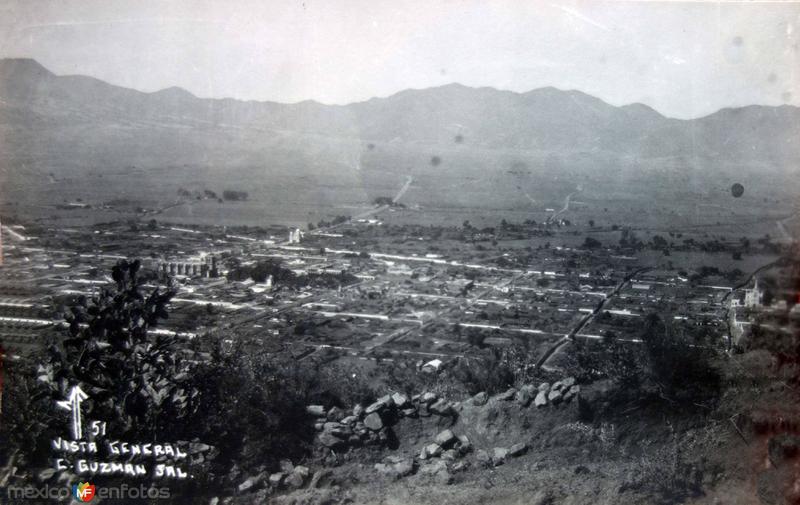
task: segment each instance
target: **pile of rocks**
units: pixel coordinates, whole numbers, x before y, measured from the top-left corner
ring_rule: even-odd
[[[300,465],[294,466],[290,460],[280,460],[280,471],[268,475],[262,474],[249,477],[239,484],[237,488],[238,493],[244,493],[264,488],[269,492],[273,492],[280,489],[298,489],[304,486],[308,481],[310,475],[310,471],[308,467]]]
[[[534,405],[539,408],[547,406],[548,404],[555,405],[562,403],[568,403],[579,394],[580,388],[572,376],[556,382],[551,385],[547,383],[540,384],[537,394],[534,400]]]
[[[437,435],[432,443],[424,445],[419,455],[419,460],[426,460],[439,457],[444,460],[450,461],[454,461],[472,450],[472,446],[468,438],[464,435],[456,436],[450,429],[446,429]]]
[[[451,417],[455,415],[454,404],[438,397],[436,394],[428,392],[409,398],[406,394],[398,393],[383,396],[366,408],[360,405],[355,405],[350,413],[336,407],[326,410],[322,405],[309,405],[306,409],[308,413],[315,417],[315,429],[319,432],[318,439],[323,446],[332,449],[341,449],[351,446],[375,444],[384,444],[389,440],[389,428],[403,417],[427,417],[433,415]]]

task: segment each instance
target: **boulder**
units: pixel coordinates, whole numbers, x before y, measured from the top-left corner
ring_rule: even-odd
[[[489,396],[486,392],[480,392],[478,393],[472,397],[471,401],[474,406],[482,406],[486,404],[488,400]]]
[[[196,454],[206,452],[212,449],[212,446],[203,443],[197,442],[193,442],[189,444],[188,451],[189,454]]]
[[[288,473],[292,472],[295,468],[293,464],[290,460],[286,459],[282,459],[279,461],[279,465],[281,472]]]
[[[529,406],[531,402],[534,398],[533,393],[534,390],[532,386],[525,385],[516,393],[516,400],[521,406],[525,407]]]
[[[561,391],[553,389],[549,392],[548,396],[548,400],[550,403],[557,404],[561,402],[563,398]]]
[[[364,408],[361,404],[356,404],[353,408],[353,415],[360,418],[364,413]]]
[[[376,431],[380,430],[383,426],[383,422],[380,416],[377,412],[373,412],[366,416],[363,422],[366,427],[371,430]]]
[[[547,391],[544,391],[540,390],[536,397],[534,401],[534,405],[538,408],[540,408],[546,406],[548,402],[547,397],[548,396]]]
[[[349,437],[353,433],[350,427],[337,422],[326,422],[323,426],[323,432],[328,433],[337,437],[345,439]]]
[[[410,475],[414,472],[414,464],[413,460],[400,457],[391,457],[385,458],[384,462],[375,464],[374,467],[379,473],[397,479]]]
[[[550,388],[550,384],[545,382],[543,383],[541,383],[538,387],[538,391],[541,392],[548,392]]]
[[[512,457],[516,457],[524,454],[527,450],[527,445],[524,443],[518,443],[511,446],[508,451],[508,455]]]
[[[330,421],[339,421],[347,415],[343,410],[335,406],[328,410],[326,417]]]
[[[321,405],[308,405],[306,408],[306,412],[311,415],[317,417],[325,417],[326,413],[325,408]]]
[[[436,483],[444,485],[452,483],[453,479],[450,473],[446,461],[438,460],[423,466],[420,471],[421,475],[432,477]]]
[[[553,384],[550,389],[552,390],[550,391],[562,391],[562,390],[564,387],[563,382],[559,381],[558,381],[554,383]]]
[[[305,480],[311,474],[310,470],[308,467],[301,465],[297,465],[296,467],[295,465],[293,472],[298,474],[301,475]]]
[[[393,403],[397,408],[401,409],[405,408],[410,401],[407,395],[400,393],[394,393],[391,397]]]
[[[438,399],[438,397],[435,393],[429,392],[425,392],[420,398],[420,402],[426,404],[430,404],[434,402]]]
[[[491,459],[494,466],[498,466],[503,464],[507,458],[509,454],[509,449],[500,447],[495,447],[493,450]]]
[[[332,474],[332,471],[328,469],[322,469],[315,471],[313,475],[309,484],[310,489],[316,488],[323,487],[329,484],[330,478]]]
[[[487,466],[491,464],[491,457],[488,452],[482,449],[476,452],[475,457],[478,462],[482,464]]]
[[[339,422],[344,425],[351,426],[355,424],[355,423],[359,421],[359,417],[354,415],[349,416],[345,417]]]
[[[388,394],[381,397],[377,400],[378,402],[383,403],[388,406],[392,406],[394,405],[393,401],[392,396],[391,394]]]
[[[573,377],[569,377],[562,380],[562,383],[565,389],[569,389],[570,388],[576,384],[576,379]]]
[[[443,416],[448,416],[453,413],[453,409],[450,403],[443,399],[440,399],[433,404],[429,406],[429,409],[432,413]]]
[[[450,449],[446,450],[442,453],[441,458],[448,461],[454,461],[459,458],[460,454],[459,452],[454,449]]]
[[[518,391],[514,388],[509,388],[509,389],[502,393],[498,395],[497,396],[496,398],[501,401],[508,401],[512,400],[515,396],[517,392]]]
[[[409,408],[402,409],[400,412],[402,416],[407,417],[415,417],[417,414],[417,409],[413,407],[409,407]]]
[[[443,453],[442,447],[435,443],[431,443],[423,447],[420,453],[419,459],[424,460],[434,457],[437,457]]]
[[[565,390],[564,395],[564,401],[567,402],[571,401],[575,396],[577,396],[580,391],[580,386],[576,385],[572,385],[569,389]]]
[[[287,486],[293,489],[298,489],[302,487],[308,477],[308,469],[305,467],[297,467],[294,471],[290,473],[285,477],[284,481]],[[306,471],[297,471],[297,468],[302,468]]]
[[[365,408],[364,413],[367,415],[384,410],[388,407],[387,403],[381,399],[380,399]]]
[[[250,491],[255,490],[260,486],[263,480],[263,475],[249,477],[244,481],[237,487],[239,493],[242,493]]]
[[[469,439],[466,435],[458,435],[458,448],[461,453],[465,454],[472,450],[472,445]]]
[[[454,463],[451,467],[451,472],[455,473],[456,472],[464,471],[469,468],[470,464],[469,462],[462,460]]]
[[[286,475],[284,472],[277,472],[269,475],[269,484],[275,488],[279,488],[283,482]]]
[[[454,444],[457,440],[456,436],[455,436],[451,430],[447,429],[438,434],[435,438],[434,442],[443,448],[448,448]]]

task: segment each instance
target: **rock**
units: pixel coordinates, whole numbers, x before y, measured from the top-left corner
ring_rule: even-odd
[[[482,406],[486,404],[488,400],[489,396],[486,392],[480,392],[478,393],[472,397],[471,401],[474,406]]]
[[[472,445],[469,439],[466,435],[458,435],[458,448],[461,453],[465,454],[471,451]]]
[[[426,465],[422,466],[420,473],[424,475],[432,477],[436,482],[436,483],[445,485],[450,484],[453,480],[445,461],[439,460]]]
[[[206,452],[212,449],[212,446],[203,443],[197,442],[193,442],[189,444],[188,453],[191,454],[196,454]]]
[[[411,408],[407,408],[400,410],[401,414],[405,417],[415,417],[417,414],[417,409],[413,407],[409,407]]]
[[[407,395],[400,393],[394,393],[391,398],[395,406],[400,409],[403,409],[410,401]]]
[[[548,395],[548,400],[550,403],[557,404],[561,402],[563,398],[563,397],[562,393],[558,390],[552,389]]]
[[[321,405],[308,405],[306,408],[306,412],[311,415],[317,417],[325,417],[326,413],[325,408]]]
[[[404,477],[413,473],[414,471],[414,464],[413,460],[399,457],[390,457],[392,456],[386,458],[384,463],[375,464],[374,467],[378,472],[396,479]]]
[[[426,404],[430,404],[434,402],[438,399],[438,397],[435,393],[427,392],[420,397],[420,402]]]
[[[452,445],[458,440],[451,430],[447,429],[438,434],[435,438],[434,442],[443,448],[448,448]]]
[[[305,479],[310,475],[310,470],[308,467],[301,465],[297,465],[296,467],[295,465],[293,472],[299,474]]]
[[[380,416],[377,412],[373,412],[366,416],[363,421],[365,426],[370,430],[377,431],[383,428],[383,422]]]
[[[424,460],[434,457],[437,457],[443,453],[442,447],[435,443],[431,443],[423,447],[420,453],[419,459]]]
[[[451,468],[451,471],[455,473],[455,472],[459,472],[464,471],[469,468],[470,465],[469,462],[465,461],[462,460],[454,463]]]
[[[255,490],[259,487],[263,480],[263,474],[258,476],[253,476],[249,477],[244,481],[237,487],[238,492],[242,493],[250,491]]]
[[[527,450],[527,445],[524,443],[519,443],[512,445],[508,451],[508,455],[512,457],[516,457],[524,454]]]
[[[344,418],[340,421],[342,424],[350,426],[354,425],[355,423],[359,421],[359,417],[354,415],[352,415]]]
[[[318,437],[321,443],[326,447],[331,448],[335,448],[340,447],[344,445],[344,441],[338,437],[328,432],[323,431]]]
[[[367,407],[364,412],[367,415],[377,412],[381,411],[387,408],[387,404],[379,400],[372,404]]]
[[[442,453],[441,458],[448,461],[454,461],[460,457],[460,453],[457,451],[453,449],[450,449],[446,450]]]
[[[561,381],[557,381],[550,387],[551,391],[562,391],[562,390],[564,386],[562,382]]]
[[[496,398],[501,401],[508,401],[512,400],[515,396],[517,392],[518,391],[514,388],[510,388],[503,393],[499,394]]]
[[[540,392],[548,392],[550,388],[550,384],[545,382],[539,385],[538,390]]]
[[[286,476],[284,481],[287,486],[294,489],[298,489],[303,486],[308,475],[308,469],[306,468],[306,473],[294,471]]]
[[[452,407],[449,402],[443,399],[440,399],[433,404],[429,406],[429,409],[432,413],[443,416],[447,416],[451,415],[453,411]]]
[[[405,459],[401,461],[394,464],[394,469],[399,477],[403,477],[412,474],[414,471],[414,462],[409,459]]]
[[[579,394],[580,390],[580,386],[576,385],[574,385],[567,389],[564,393],[564,398],[563,398],[565,402],[569,402],[573,398]]]
[[[494,466],[502,465],[505,461],[509,454],[509,449],[500,447],[495,447],[493,450],[491,459]]]
[[[487,466],[491,464],[491,457],[488,453],[488,452],[482,449],[477,451],[475,457],[478,462],[482,464]]]
[[[564,387],[564,389],[568,389],[575,385],[577,380],[573,377],[569,377],[561,381]]]
[[[334,406],[327,413],[327,419],[331,421],[339,421],[346,416],[344,411],[338,407]]]
[[[364,412],[364,408],[361,404],[356,404],[353,408],[353,415],[360,418],[363,414]]]
[[[547,397],[548,393],[545,391],[540,390],[536,397],[534,401],[534,405],[538,408],[540,408],[546,406],[548,402]]]
[[[279,461],[279,465],[281,472],[288,473],[292,472],[295,468],[293,464],[290,460],[286,459],[282,459]]]
[[[285,478],[286,474],[282,472],[277,472],[269,475],[269,482],[271,486],[275,488],[279,488],[283,482],[284,478]]]
[[[330,478],[332,474],[332,471],[328,469],[322,469],[315,471],[313,475],[309,484],[310,489],[316,488],[323,487],[329,484]]]
[[[523,386],[516,394],[516,400],[521,406],[525,407],[529,406],[533,398],[533,388],[530,386]]]
[[[345,439],[349,437],[352,433],[351,428],[347,426],[337,422],[326,422],[323,426],[323,432],[328,433],[335,436],[339,438]]]

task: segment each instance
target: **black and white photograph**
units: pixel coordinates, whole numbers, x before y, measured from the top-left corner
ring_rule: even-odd
[[[294,505],[800,505],[800,0],[0,0],[0,504]]]

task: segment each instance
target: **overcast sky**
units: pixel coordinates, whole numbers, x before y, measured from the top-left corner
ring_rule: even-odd
[[[224,97],[291,102],[312,99],[327,103],[346,103],[390,94],[406,88],[424,88],[453,82],[521,91],[547,86],[585,91],[616,105],[635,102],[648,104],[666,115],[685,118],[708,114],[722,107],[756,104],[800,104],[800,50],[800,2],[664,2],[404,0],[216,0],[0,0],[0,56],[32,57],[58,74],[87,74],[115,84],[147,91],[178,85],[201,97]]]

